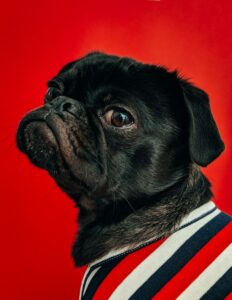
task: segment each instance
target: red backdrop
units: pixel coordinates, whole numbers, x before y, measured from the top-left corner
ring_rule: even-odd
[[[72,203],[56,186],[46,173],[32,166],[25,157],[15,147],[15,134],[18,123],[24,113],[33,108],[42,104],[47,81],[59,70],[62,65],[92,50],[101,50],[111,53],[130,56],[146,62],[163,64],[172,69],[176,68],[209,93],[211,100],[211,106],[220,131],[227,147],[225,153],[204,171],[212,182],[217,204],[222,209],[232,214],[232,203],[230,193],[232,158],[232,125],[230,119],[232,111],[231,99],[232,95],[231,84],[232,55],[231,48],[231,1],[199,0],[190,1],[178,0],[170,0],[150,1],[146,0],[102,1],[75,0],[59,1],[10,1],[6,1],[1,9],[1,76],[1,148],[1,206],[0,215],[1,241],[0,268],[1,276],[0,299],[46,300],[77,299],[81,277],[85,268],[75,269],[71,257],[71,247],[76,231],[76,216],[77,212]]]

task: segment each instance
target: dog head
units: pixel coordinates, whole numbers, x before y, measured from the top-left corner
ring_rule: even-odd
[[[179,77],[176,72],[168,72],[165,68],[141,63],[131,59],[95,52],[67,65],[49,83],[44,105],[28,113],[20,123],[17,135],[18,148],[26,154],[34,165],[47,170],[61,188],[80,205],[80,197],[86,196],[96,204],[105,205],[116,199],[124,199],[144,197],[163,191],[185,177],[189,165],[194,162],[200,166],[206,166],[216,158],[225,148],[210,110],[208,97],[206,93]]]

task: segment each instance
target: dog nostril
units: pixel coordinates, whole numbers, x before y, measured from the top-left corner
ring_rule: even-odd
[[[72,105],[71,103],[67,102],[65,102],[62,106],[62,111],[69,111],[71,109]]]

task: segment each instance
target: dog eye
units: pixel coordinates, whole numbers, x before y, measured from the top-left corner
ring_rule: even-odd
[[[45,103],[47,103],[54,99],[55,98],[61,95],[61,91],[57,88],[53,87],[49,87],[46,94],[44,98]]]
[[[106,123],[113,126],[117,127],[121,127],[129,125],[135,122],[134,121],[134,120],[130,113],[122,109],[112,109],[108,111],[103,115],[103,116]]]

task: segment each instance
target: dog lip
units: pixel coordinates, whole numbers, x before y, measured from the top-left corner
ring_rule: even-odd
[[[41,168],[48,170],[51,174],[55,175],[57,171],[57,167],[58,165],[57,161],[61,160],[57,158],[60,157],[58,144],[56,138],[51,130],[47,124],[43,121],[35,121],[27,124],[24,130],[25,132],[24,136],[26,153],[27,155],[35,165]]]

